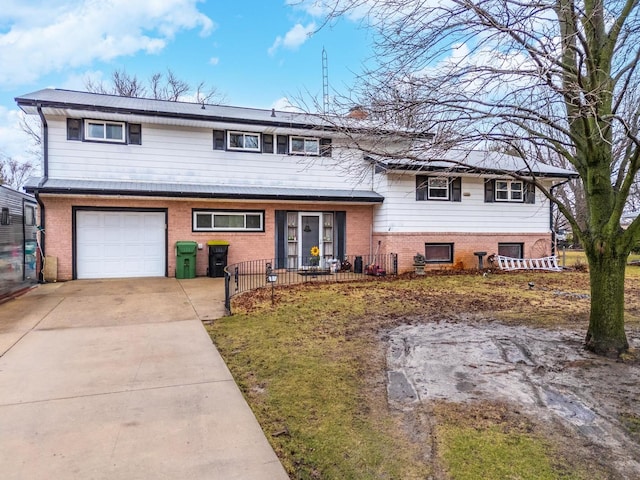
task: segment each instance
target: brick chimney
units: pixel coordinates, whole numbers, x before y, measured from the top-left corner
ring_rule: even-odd
[[[361,120],[368,118],[368,114],[362,105],[356,105],[351,108],[350,109],[348,114],[347,117],[356,119]]]

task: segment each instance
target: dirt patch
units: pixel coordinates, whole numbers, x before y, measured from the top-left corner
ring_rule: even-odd
[[[388,377],[387,389],[389,405],[407,417],[423,420],[424,405],[434,405],[443,401],[471,405],[485,404],[506,405],[547,427],[547,434],[559,436],[556,440],[566,443],[567,434],[576,438],[571,447],[576,455],[592,459],[613,469],[620,478],[640,478],[640,362],[633,359],[623,362],[598,357],[582,349],[583,332],[568,330],[553,330],[506,325],[467,315],[459,317],[460,321],[422,322],[407,318],[407,323],[388,332],[389,344],[387,355]],[[640,345],[639,332],[628,332],[629,344],[637,350]],[[562,427],[554,430],[553,425]]]

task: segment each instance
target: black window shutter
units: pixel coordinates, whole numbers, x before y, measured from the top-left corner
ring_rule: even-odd
[[[287,154],[288,152],[288,137],[284,135],[278,135],[277,138],[277,153],[280,154]]]
[[[141,145],[141,124],[127,124],[128,138],[128,143],[130,144]]]
[[[224,150],[225,148],[225,132],[220,130],[213,130],[213,149],[216,150]]]
[[[491,180],[485,180],[484,189],[484,199],[485,203],[490,203],[494,202],[494,198],[495,194],[494,195],[495,187],[495,180],[489,179]]]
[[[461,177],[455,177],[450,182],[450,197],[451,201],[456,202],[461,202],[462,191],[462,181]]]
[[[82,119],[75,119],[67,118],[67,140],[82,140]]]
[[[416,200],[419,201],[427,200],[427,196],[428,176],[417,175],[416,178]]]
[[[321,138],[320,141],[320,155],[324,157],[331,157],[332,155],[332,140],[329,138]]]
[[[525,182],[524,185],[524,203],[530,204],[534,204],[535,202],[535,184],[530,182]]]
[[[286,268],[287,262],[287,222],[286,224],[287,216],[287,212],[283,210],[275,210],[275,232],[276,236],[275,241],[275,250],[276,264],[275,268]]]
[[[262,149],[263,153],[274,153],[274,136],[271,134],[263,134],[262,137]]]
[[[346,250],[346,211],[336,211],[335,214],[336,240],[336,254],[335,258],[339,260],[345,260]]]

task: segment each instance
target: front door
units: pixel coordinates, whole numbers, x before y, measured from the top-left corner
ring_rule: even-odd
[[[301,212],[299,215],[299,220],[298,224],[300,229],[299,234],[300,241],[299,260],[300,258],[299,264],[303,266],[309,266],[313,264],[311,256],[311,249],[316,246],[320,251],[318,258],[321,258],[322,254],[322,243],[320,235],[321,213],[307,213]]]

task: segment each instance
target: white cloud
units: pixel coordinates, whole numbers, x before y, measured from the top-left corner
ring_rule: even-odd
[[[290,50],[295,50],[301,46],[313,33],[316,29],[316,24],[311,21],[306,27],[299,23],[295,25],[286,33],[284,37],[278,36],[272,45],[268,50],[269,55],[274,55],[280,47],[286,48]]]
[[[30,137],[20,128],[20,119],[22,115],[21,111],[17,109],[8,109],[0,105],[0,153],[19,161],[35,161],[34,157],[31,151],[34,147]],[[33,122],[34,128],[38,129],[38,122]]]
[[[219,57],[212,57],[211,59],[210,57],[209,64],[216,66],[214,65],[218,65],[220,60]]]
[[[150,54],[158,53],[182,30],[200,29],[200,35],[208,35],[215,26],[212,20],[197,10],[198,0],[114,0],[103,2],[69,0],[54,2],[19,2],[9,0],[9,8],[5,5],[0,16],[0,80],[1,87],[12,87],[21,83],[34,82],[47,73],[89,65],[95,60],[107,61],[119,57],[144,52]]]
[[[304,113],[303,109],[302,109],[295,105],[291,103],[287,97],[281,97],[273,102],[270,108],[273,108],[278,111],[282,111],[300,113]]]

